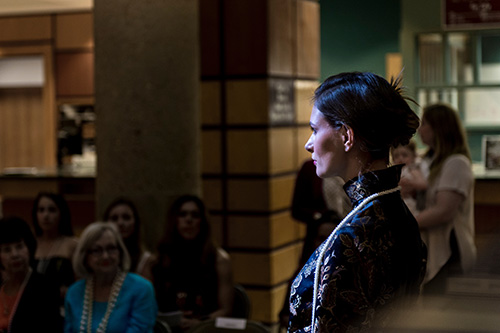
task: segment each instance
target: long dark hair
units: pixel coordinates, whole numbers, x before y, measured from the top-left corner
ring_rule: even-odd
[[[169,253],[173,250],[186,245],[186,240],[179,234],[177,226],[179,214],[182,206],[186,203],[193,202],[197,207],[199,211],[201,220],[200,227],[200,231],[195,240],[189,242],[189,248],[194,251],[199,251],[200,259],[202,264],[207,264],[207,260],[215,253],[216,247],[212,239],[211,230],[209,223],[205,206],[202,200],[198,197],[194,195],[183,195],[174,200],[168,212],[166,230],[163,238],[158,245],[158,250],[160,257]],[[180,251],[176,251],[179,255],[183,255],[182,253],[178,253]]]
[[[131,236],[123,240],[131,258],[131,268],[132,270],[136,269],[141,255],[142,250],[141,245],[141,238],[140,234],[141,224],[138,211],[134,203],[130,199],[123,197],[118,197],[109,204],[104,213],[103,220],[109,223],[110,219],[110,214],[112,210],[116,207],[120,205],[125,205],[131,209],[134,220],[134,231]]]
[[[153,270],[153,275],[160,273],[175,267],[183,266],[188,262],[194,267],[209,271],[213,270],[215,266],[217,248],[211,236],[211,231],[204,203],[200,198],[194,195],[184,195],[177,198],[171,205],[168,213],[165,233],[163,238],[159,243],[157,248],[158,254],[158,261]],[[189,202],[193,202],[198,208],[200,215],[200,232],[194,240],[187,241],[180,235],[177,227],[179,214],[182,206]]]
[[[373,160],[384,159],[389,162],[389,148],[407,144],[416,131],[419,125],[419,118],[409,106],[407,101],[415,102],[402,94],[401,79],[399,78],[390,82],[375,74],[366,72],[351,72],[338,74],[328,78],[316,89],[313,100],[317,109],[321,112],[332,126],[344,124],[352,128],[362,150],[368,152]]]
[[[53,201],[58,209],[60,214],[60,218],[58,227],[58,231],[60,235],[70,236],[74,236],[73,228],[71,222],[71,215],[68,204],[62,195],[56,193],[48,192],[40,192],[35,199],[33,204],[32,211],[32,219],[35,232],[36,236],[40,236],[44,233],[40,226],[37,215],[38,207],[40,200],[44,197],[48,198]]]

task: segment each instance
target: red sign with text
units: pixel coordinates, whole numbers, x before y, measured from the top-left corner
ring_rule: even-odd
[[[496,28],[500,27],[500,0],[442,0],[443,8],[443,24],[445,28],[462,29],[467,28],[472,29]]]

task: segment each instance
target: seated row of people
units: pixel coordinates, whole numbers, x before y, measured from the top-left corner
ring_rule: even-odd
[[[87,226],[78,239],[72,233],[69,210],[61,196],[42,192],[35,201],[33,212],[33,224],[36,235],[35,239],[28,224],[20,218],[5,218],[0,221],[0,267],[2,271],[2,287],[0,297],[3,310],[0,315],[0,331],[21,332],[34,331],[35,327],[52,332],[62,331],[64,317],[64,332],[83,331],[152,332],[158,313],[171,312],[182,314],[177,331],[186,331],[203,320],[231,314],[233,299],[233,283],[229,255],[212,240],[207,214],[202,200],[195,196],[188,195],[180,197],[173,203],[169,212],[166,234],[158,246],[158,253],[153,255],[141,247],[139,214],[131,201],[126,199],[116,199],[105,212],[105,222],[95,222]],[[30,320],[34,317],[25,315],[38,307],[39,320]],[[44,300],[37,304],[34,299]]]

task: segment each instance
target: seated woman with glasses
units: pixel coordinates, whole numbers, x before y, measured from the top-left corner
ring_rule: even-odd
[[[95,222],[86,227],[81,236],[73,260],[73,266],[75,273],[83,278],[72,285],[68,290],[65,301],[65,332],[153,332],[157,314],[157,308],[153,286],[148,280],[134,273],[128,273],[130,266],[130,257],[115,225],[111,223]]]

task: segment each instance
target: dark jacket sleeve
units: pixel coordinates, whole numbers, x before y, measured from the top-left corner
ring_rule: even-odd
[[[62,319],[60,314],[59,297],[59,288],[53,283],[37,273],[33,272],[25,288],[12,321],[11,328],[11,333],[38,332],[63,332]]]

